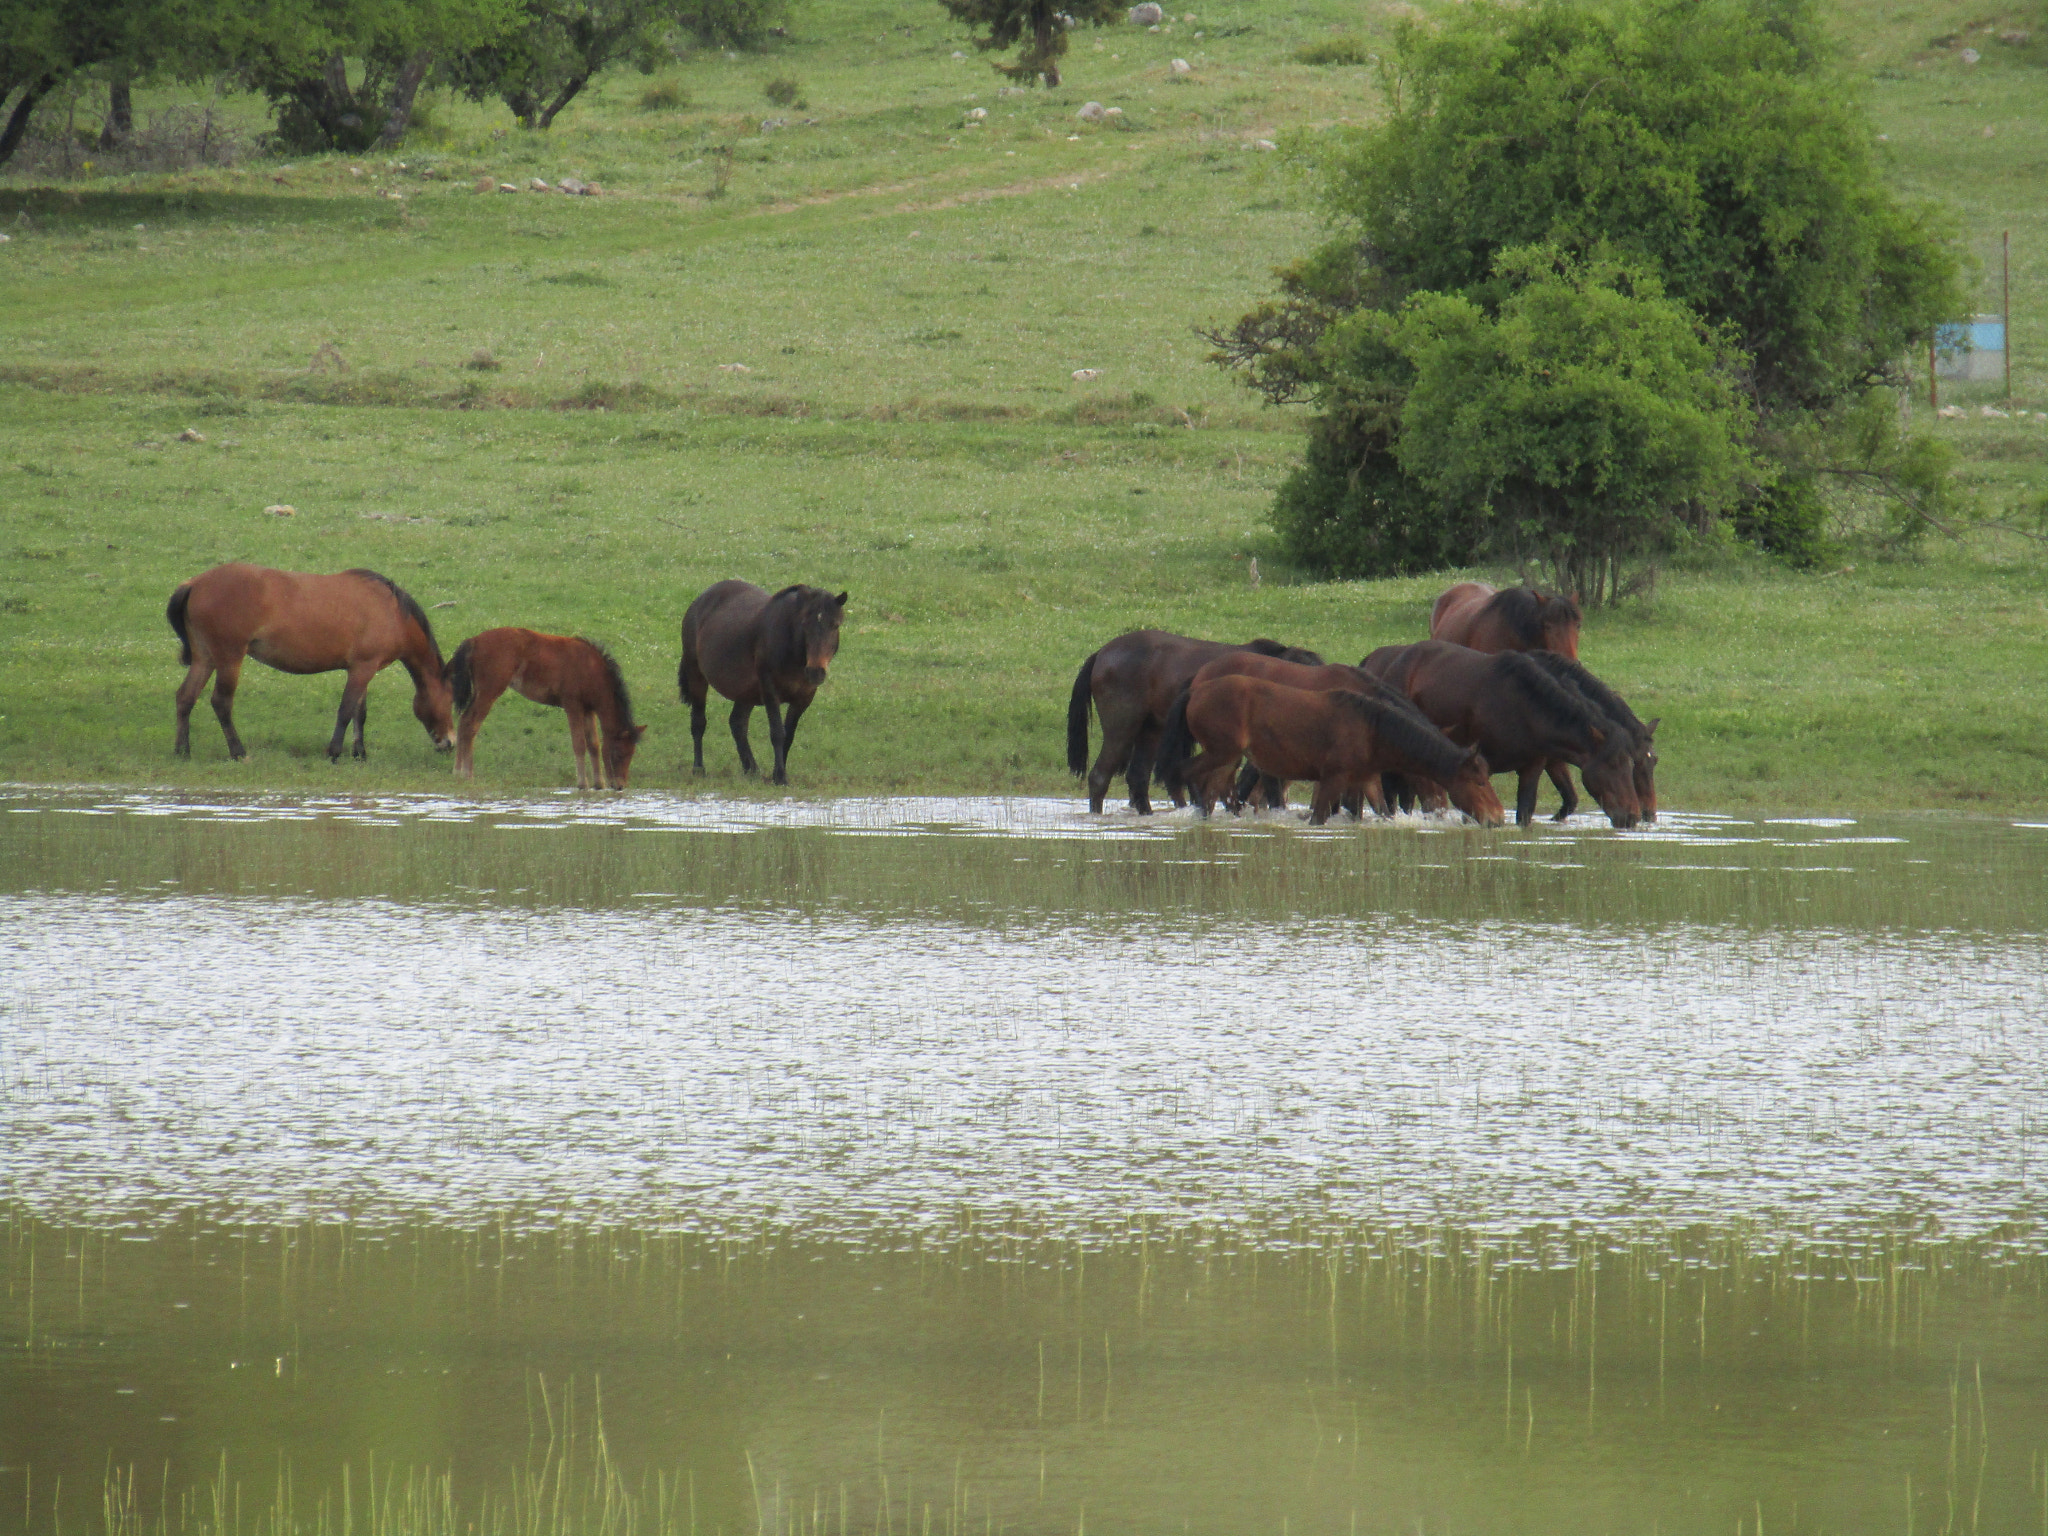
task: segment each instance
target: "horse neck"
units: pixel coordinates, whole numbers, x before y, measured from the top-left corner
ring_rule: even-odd
[[[415,622],[408,620],[403,623],[404,642],[397,657],[413,680],[416,692],[425,693],[429,680],[439,681],[445,678],[445,664],[429,635]]]

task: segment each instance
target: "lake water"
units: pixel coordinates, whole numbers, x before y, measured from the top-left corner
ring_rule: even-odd
[[[1289,818],[1086,817],[1074,802],[185,797],[0,790],[0,1530],[348,1536],[530,1532],[1403,1531],[2048,1530],[2048,827],[1987,820],[1683,816],[1622,835],[1595,823],[1490,833],[1435,820],[1312,829]]]

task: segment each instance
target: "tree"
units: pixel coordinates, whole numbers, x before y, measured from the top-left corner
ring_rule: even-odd
[[[1063,5],[1053,0],[940,0],[946,11],[978,34],[973,43],[981,51],[1019,49],[1016,60],[995,67],[1013,79],[1030,82],[1042,77],[1049,88],[1061,84],[1058,61],[1068,50],[1067,30],[1083,22],[1098,25],[1120,18],[1124,8],[1121,0],[1069,0]]]
[[[219,23],[206,37],[206,47],[276,104],[279,139],[293,149],[354,151],[396,145],[408,125],[417,92],[435,66],[468,50],[489,46],[518,25],[517,0],[256,0],[244,5],[225,0]],[[359,73],[350,80],[352,59]]]
[[[1654,278],[1611,264],[1580,265],[1548,249],[1502,252],[1495,273],[1515,286],[1493,316],[1462,295],[1419,295],[1395,318],[1363,314],[1346,323],[1391,325],[1394,341],[1413,366],[1396,453],[1406,473],[1441,503],[1485,509],[1494,553],[1545,566],[1557,586],[1598,604],[1620,596],[1631,565],[1669,550],[1684,518],[1699,523],[1735,506],[1754,477],[1748,404],[1735,387],[1726,354],[1689,308],[1665,298]]]
[[[546,129],[598,72],[614,62],[632,62],[646,69],[653,67],[670,32],[685,31],[707,44],[738,45],[754,41],[785,8],[780,0],[520,0],[518,27],[488,46],[467,51],[450,65],[450,78],[476,99],[497,94],[527,129]]]
[[[1320,134],[1303,151],[1336,238],[1280,274],[1282,294],[1210,338],[1268,399],[1316,405],[1307,463],[1283,491],[1276,517],[1298,557],[1344,575],[1409,570],[1485,554],[1491,521],[1447,505],[1402,446],[1414,358],[1337,325],[1359,310],[1392,315],[1418,294],[1457,295],[1494,320],[1531,275],[1500,253],[1542,245],[1569,262],[1612,262],[1649,277],[1729,347],[1760,463],[1741,504],[1785,493],[1773,487],[1862,468],[1848,423],[1867,419],[1866,396],[1899,383],[1898,362],[1927,326],[1962,309],[1957,260],[1938,214],[1902,204],[1883,188],[1865,115],[1821,43],[1809,0],[1485,0],[1448,12],[1438,29],[1406,24],[1383,77],[1391,112],[1378,127]]]
[[[0,166],[15,153],[39,104],[68,77],[81,70],[124,59],[147,65],[176,26],[174,19],[153,0],[0,0],[0,107],[6,110],[0,125]]]

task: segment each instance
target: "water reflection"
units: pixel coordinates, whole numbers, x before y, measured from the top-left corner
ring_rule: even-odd
[[[138,1536],[551,1536],[712,1531],[1401,1530],[1793,1529],[2023,1529],[2048,1483],[2048,1320],[2043,1297],[2048,891],[2037,827],[1928,819],[1682,817],[1626,835],[1588,824],[1490,835],[1431,820],[1368,828],[1085,817],[1066,802],[166,798],[19,790],[0,816],[0,1529]]]

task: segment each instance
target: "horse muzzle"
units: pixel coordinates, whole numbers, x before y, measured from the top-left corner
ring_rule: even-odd
[[[827,668],[813,665],[805,668],[804,674],[806,683],[814,688],[822,685],[827,679]]]

